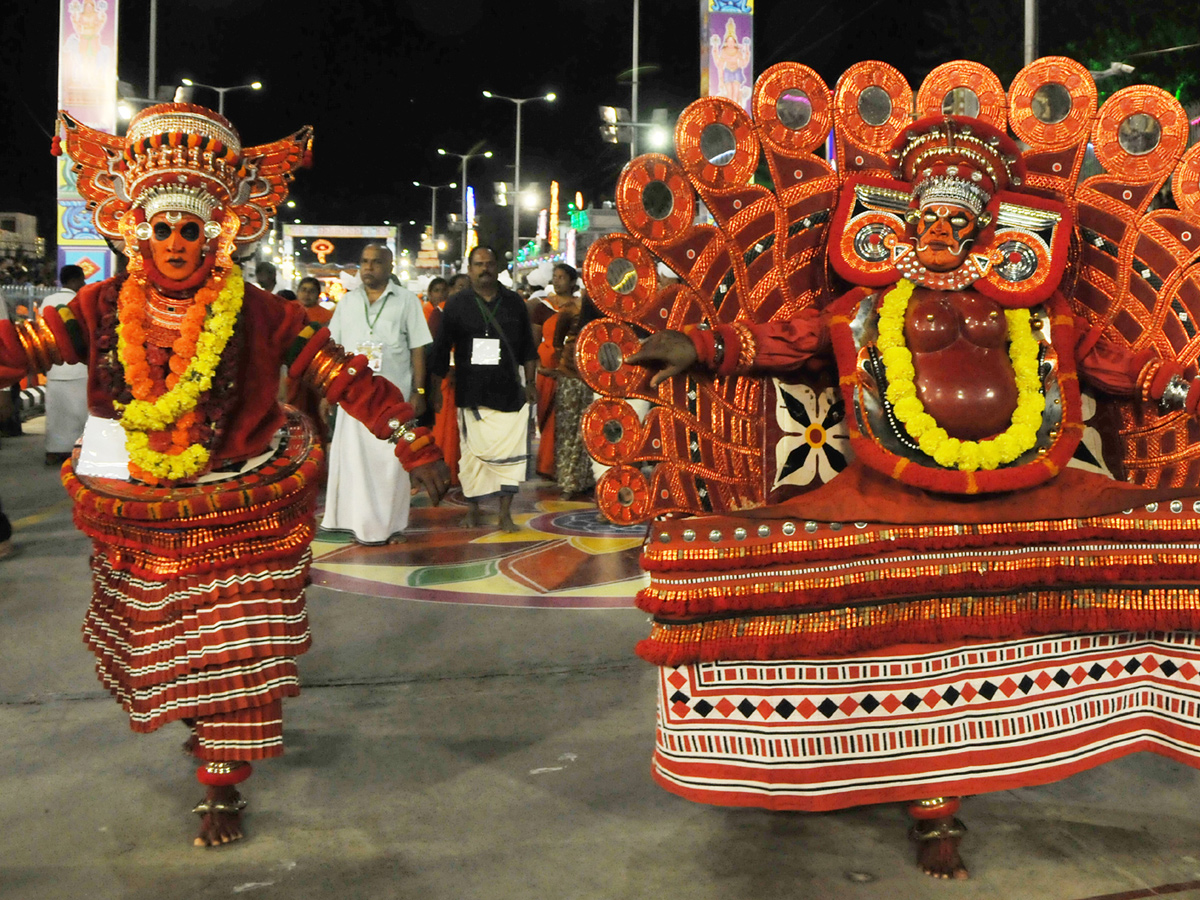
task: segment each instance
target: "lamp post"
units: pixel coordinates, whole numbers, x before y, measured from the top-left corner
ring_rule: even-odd
[[[499,99],[514,103],[516,110],[516,127],[513,204],[512,268],[513,283],[516,284],[516,269],[519,246],[520,181],[521,133],[521,117],[522,107],[525,103],[538,100],[553,102],[556,98],[556,94],[552,92],[541,96],[522,98],[514,98],[496,94],[484,89],[483,96],[490,99]]]
[[[430,228],[432,240],[436,243],[436,202],[437,190],[445,188],[457,188],[457,182],[441,185],[434,185],[421,183],[415,180],[411,183],[417,187],[427,188],[431,190],[431,209]]]
[[[479,156],[490,158],[494,155],[490,150],[482,153],[474,152],[463,154],[448,151],[440,147],[437,152],[441,155],[457,156],[461,159],[462,172],[461,176],[462,196],[462,219],[463,225],[462,250],[465,264],[470,224],[467,220],[467,193],[468,189],[467,174],[467,161],[471,158]],[[478,146],[473,149],[478,151]]]
[[[181,81],[184,86],[206,88],[216,91],[218,95],[218,111],[222,116],[224,113],[224,104],[225,94],[231,91],[242,89],[261,90],[262,86],[261,82],[257,81],[250,83],[238,85],[220,87],[194,81],[184,77]]]

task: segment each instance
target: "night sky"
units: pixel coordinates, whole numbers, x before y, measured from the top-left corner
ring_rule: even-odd
[[[159,0],[158,72],[160,85],[186,77],[223,86],[261,79],[266,89],[227,94],[226,111],[248,145],[278,138],[307,123],[316,127],[315,169],[301,172],[293,190],[297,217],[308,223],[367,224],[429,220],[429,192],[410,183],[459,181],[459,160],[436,155],[438,146],[463,153],[481,144],[495,156],[470,162],[470,179],[480,197],[481,237],[504,248],[510,241],[510,212],[489,206],[492,182],[512,179],[514,105],[481,97],[481,89],[523,98],[555,90],[559,102],[525,105],[521,182],[560,180],[564,199],[581,190],[589,203],[610,197],[629,146],[601,143],[597,105],[628,106],[632,0],[341,0],[310,2],[267,0]],[[1021,3],[1016,0],[944,0],[928,13],[914,12],[915,4],[866,0],[857,3],[757,0],[755,73],[780,60],[799,60],[819,71],[831,87],[847,64],[863,59],[883,59],[901,69],[915,89],[931,67],[950,58],[976,58],[991,65],[1006,85],[1022,64]],[[0,135],[6,177],[0,208],[37,214],[43,235],[53,238],[53,162],[47,147],[55,116],[58,2],[27,0],[5,6],[6,38],[0,58],[0,87],[7,124]],[[1194,3],[1090,3],[1056,0],[1043,5],[1039,52],[1078,56],[1145,50],[1200,40]],[[675,115],[699,93],[699,4],[696,0],[641,0],[641,110],[666,107]],[[119,77],[144,95],[147,75],[148,0],[120,0]],[[439,191],[439,218],[460,203],[457,191]],[[1170,57],[1200,70],[1200,54],[1193,49]],[[415,247],[416,228],[405,228],[401,243]],[[200,90],[195,101],[216,106],[215,94]],[[1127,43],[1110,48],[1115,34]],[[1148,57],[1142,71],[1163,57]]]

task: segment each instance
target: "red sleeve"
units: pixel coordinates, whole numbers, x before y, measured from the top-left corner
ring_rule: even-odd
[[[12,322],[6,318],[0,320],[0,388],[5,388],[15,383],[25,376],[29,367],[29,360],[17,336],[16,328]]]
[[[1156,352],[1152,349],[1135,352],[1122,343],[1111,338],[1107,330],[1076,317],[1076,332],[1082,335],[1078,348],[1079,357],[1077,363],[1080,376],[1090,384],[1109,394],[1120,397],[1136,397],[1141,393],[1140,377],[1149,363],[1158,361],[1157,372],[1163,385],[1152,384],[1151,396],[1157,399],[1162,393],[1162,388],[1172,375],[1182,373],[1182,367],[1169,361],[1160,361]]]
[[[791,320],[756,324],[741,322],[719,325],[710,330],[694,329],[688,332],[697,352],[699,362],[723,376],[753,372],[781,372],[795,370],[831,347],[827,323],[817,309],[807,309]]]
[[[362,422],[378,439],[385,440],[392,438],[396,423],[403,425],[414,419],[416,413],[393,382],[372,373],[364,355],[351,355],[329,338],[328,329],[321,329],[310,338],[291,364],[288,373],[294,377],[303,377],[332,403],[336,403],[350,415]],[[411,428],[406,430],[414,439],[410,441],[401,439],[396,442],[395,454],[407,471],[442,458],[428,428]]]

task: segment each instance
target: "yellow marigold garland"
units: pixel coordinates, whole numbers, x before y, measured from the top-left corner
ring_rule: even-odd
[[[209,390],[222,354],[230,338],[243,303],[244,283],[239,267],[233,266],[224,279],[224,283],[208,310],[196,342],[195,352],[175,385],[153,400],[136,399],[127,404],[113,403],[126,434],[126,447],[133,465],[160,479],[178,480],[200,473],[208,464],[209,450],[201,444],[191,444],[174,453],[164,453],[151,448],[148,432],[165,431],[196,409],[200,396]],[[146,291],[144,283],[138,284],[130,277],[122,289],[120,309],[144,308],[146,304],[133,302],[132,291]],[[127,372],[134,363],[126,337],[126,327],[118,329],[118,355]]]
[[[941,466],[965,471],[992,470],[1011,462],[1035,446],[1044,408],[1038,369],[1038,342],[1033,336],[1029,323],[1029,310],[1006,310],[1010,355],[1018,391],[1018,402],[1009,427],[994,438],[983,441],[964,441],[951,437],[925,409],[917,393],[913,360],[904,338],[905,314],[914,289],[913,282],[903,279],[884,298],[879,314],[877,346],[886,369],[888,385],[886,395],[896,417],[922,450]]]

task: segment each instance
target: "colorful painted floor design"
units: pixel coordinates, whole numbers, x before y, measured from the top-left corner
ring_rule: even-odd
[[[322,531],[313,545],[312,582],[323,587],[384,598],[518,607],[567,608],[633,608],[635,593],[647,583],[637,563],[645,526],[615,526],[601,516],[593,502],[565,502],[559,499],[557,488],[545,481],[524,484],[513,505],[513,517],[521,531],[509,535],[494,529],[494,524],[474,530],[460,527],[467,508],[460,492],[455,491],[437,508],[430,507],[423,497],[416,497],[405,543],[368,547],[355,544],[347,534]],[[484,521],[495,523],[495,501],[483,505]]]

